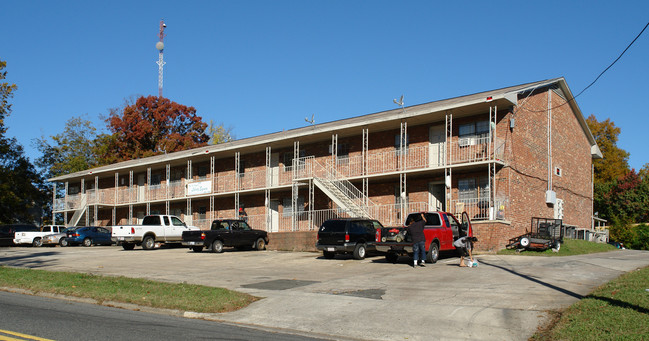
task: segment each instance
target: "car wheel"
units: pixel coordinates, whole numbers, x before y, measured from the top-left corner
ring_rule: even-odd
[[[154,237],[150,236],[146,236],[143,240],[142,244],[142,248],[145,250],[150,250],[154,249],[155,245],[155,241]]]
[[[357,260],[362,260],[365,258],[366,254],[366,245],[361,243],[360,243],[356,245],[356,246],[353,253],[353,257]]]
[[[265,250],[266,246],[265,240],[262,238],[258,238],[256,242],[255,241],[255,246],[256,250],[261,251],[261,250]]]
[[[35,238],[32,243],[33,248],[34,247],[38,247],[42,246],[42,239],[40,238]]]
[[[393,263],[397,263],[398,257],[399,257],[398,254],[397,254],[393,252],[388,252],[385,256],[387,262]]]
[[[65,247],[69,246],[69,244],[66,238],[61,238],[59,242],[59,244],[61,247]]]
[[[215,240],[212,244],[212,246],[211,251],[214,253],[222,253],[223,251],[223,242],[219,240]]]
[[[88,247],[92,246],[93,242],[92,244],[92,239],[88,238],[85,238],[82,243],[84,247]]]
[[[324,258],[329,259],[333,259],[335,256],[335,252],[325,251],[323,251],[323,254]]]
[[[124,250],[133,250],[135,246],[135,244],[133,243],[123,243],[122,246]]]
[[[430,263],[436,263],[439,258],[439,248],[438,243],[434,242],[430,244],[429,251],[427,254],[427,261]]]
[[[522,237],[519,242],[521,247],[525,248],[529,247],[530,243],[530,239],[527,237]]]
[[[202,246],[193,246],[192,249],[193,251],[198,253],[202,251],[204,247]]]

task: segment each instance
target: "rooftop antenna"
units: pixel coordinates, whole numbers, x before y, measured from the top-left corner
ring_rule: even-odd
[[[305,118],[305,120],[306,122],[312,124],[310,125],[314,125],[314,114],[312,114],[312,116],[310,120],[307,118]]]
[[[396,100],[398,99],[393,99],[393,102],[397,105],[401,107],[403,113],[405,114],[404,101],[404,97],[403,93],[398,101]]]
[[[159,74],[158,79],[158,83],[159,97],[162,97],[163,93],[163,67],[165,63],[163,59],[163,55],[164,45],[163,40],[165,36],[164,31],[166,25],[163,19],[161,19],[160,23],[159,40],[156,44],[156,48],[159,52],[159,58],[157,62],[159,68],[158,69]]]

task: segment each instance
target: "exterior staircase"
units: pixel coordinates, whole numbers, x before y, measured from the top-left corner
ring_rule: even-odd
[[[68,225],[66,226],[77,226],[86,211],[88,198],[87,200],[87,195],[83,194],[82,193],[81,198],[81,199],[79,203],[79,206],[73,215]]]
[[[321,190],[341,209],[352,217],[372,218],[369,208],[375,206],[374,203],[349,181],[347,180],[332,167],[324,167],[312,158],[305,160],[300,160],[301,164],[309,164],[311,169],[305,173],[312,175],[314,184]]]

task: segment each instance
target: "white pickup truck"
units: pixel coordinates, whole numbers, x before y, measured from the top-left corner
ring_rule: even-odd
[[[29,231],[15,232],[13,243],[17,245],[22,244],[30,244],[35,247],[42,246],[42,237],[50,234],[59,233],[66,228],[65,226],[53,225],[46,225],[39,230],[41,231]]]
[[[182,232],[190,230],[198,230],[198,227],[187,226],[182,220],[175,216],[167,215],[150,215],[144,217],[141,225],[112,226],[111,240],[117,244],[121,244],[125,251],[134,249],[135,245],[141,245],[144,250],[152,250],[160,243],[182,243]]]

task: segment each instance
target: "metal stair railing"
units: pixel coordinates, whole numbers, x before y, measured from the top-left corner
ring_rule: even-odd
[[[79,222],[84,213],[85,213],[87,205],[88,197],[86,194],[81,194],[81,199],[79,203],[79,207],[76,210],[71,219],[70,222],[69,226],[76,226]]]
[[[329,189],[332,195],[336,196],[341,203],[348,205],[346,208],[355,214],[366,217],[372,216],[369,212],[369,207],[376,205],[348,180],[347,180],[333,168],[328,168],[319,163],[312,155],[294,160],[294,165],[296,172],[296,178],[312,177]]]

